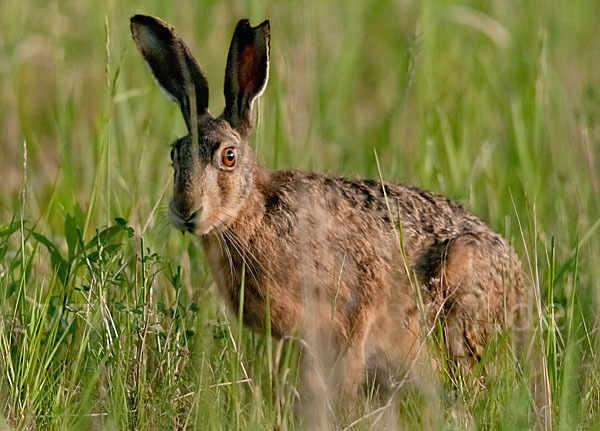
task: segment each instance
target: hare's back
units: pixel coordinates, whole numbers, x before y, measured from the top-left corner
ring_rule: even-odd
[[[440,195],[414,187],[368,179],[333,177],[315,173],[293,170],[274,172],[265,194],[267,211],[276,217],[279,212],[296,217],[304,215],[314,217],[317,222],[319,216],[324,224],[328,218],[340,219],[339,229],[343,231],[345,217],[375,226],[384,232],[393,231],[400,226],[405,236],[411,237],[434,238],[450,238],[461,233],[468,232],[491,231],[481,220],[471,214],[461,205]]]
[[[404,250],[414,271],[424,280],[436,275],[442,263],[444,253],[453,242],[471,248],[482,266],[490,264],[509,272],[517,278],[521,270],[520,263],[506,240],[460,204],[440,195],[415,187],[392,183],[383,183],[377,180],[331,177],[321,174],[291,170],[276,172],[272,175],[270,185],[265,194],[267,221],[272,223],[280,236],[286,237],[291,241],[303,235],[322,237],[327,235],[335,241],[321,241],[319,246],[325,248],[340,247],[352,250],[363,247],[378,249],[382,259],[397,260],[398,234],[401,229]],[[389,265],[396,266],[397,262],[389,261]]]

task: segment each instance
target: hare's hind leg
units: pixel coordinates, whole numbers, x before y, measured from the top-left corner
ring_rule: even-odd
[[[511,319],[514,307],[516,286],[510,275],[513,272],[509,249],[497,240],[494,234],[480,233],[460,235],[448,241],[442,253],[441,265],[431,282],[436,297],[435,304],[443,323],[444,342],[449,361],[470,369],[480,360],[484,349],[492,334],[501,331]]]

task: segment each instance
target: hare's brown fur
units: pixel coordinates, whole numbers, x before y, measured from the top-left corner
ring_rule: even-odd
[[[444,344],[449,359],[470,366],[476,364],[492,335],[505,329],[522,329],[526,319],[526,303],[520,261],[505,240],[459,204],[418,188],[367,180],[339,178],[293,170],[270,173],[257,162],[247,140],[252,126],[252,104],[264,89],[268,75],[269,30],[268,21],[253,29],[246,20],[240,21],[234,35],[227,62],[225,92],[227,104],[224,113],[215,119],[208,111],[208,89],[204,75],[187,48],[171,27],[157,18],[138,16],[131,19],[134,39],[161,85],[180,105],[191,134],[174,143],[175,190],[170,206],[174,226],[200,235],[216,283],[233,312],[240,306],[240,285],[244,280],[244,324],[262,330],[268,318],[274,336],[301,334],[309,327],[318,334],[327,334],[343,362],[342,389],[353,394],[368,373],[386,378],[411,367],[419,358],[425,336],[435,324],[441,323]]]
[[[297,332],[309,318],[310,324],[331,332],[348,351],[357,350],[354,367],[359,376],[347,376],[357,383],[364,377],[366,368],[387,376],[394,369],[404,369],[410,365],[428,328],[421,328],[415,289],[407,277],[399,244],[398,219],[401,226],[408,267],[416,276],[426,310],[429,328],[439,319],[444,322],[445,340],[451,358],[473,363],[478,360],[491,335],[501,328],[514,326],[522,311],[523,291],[520,262],[506,241],[460,205],[440,196],[415,188],[375,181],[338,178],[298,171],[281,171],[272,174],[260,169],[253,198],[221,238],[219,232],[201,237],[217,284],[233,309],[237,311],[243,262],[246,266],[244,323],[253,328],[264,328],[266,314],[265,295],[269,294],[272,332],[279,337]],[[307,311],[304,300],[307,288],[313,290],[318,301]]]

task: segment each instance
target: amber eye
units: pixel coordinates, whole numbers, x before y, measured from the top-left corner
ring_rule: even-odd
[[[222,162],[225,166],[229,167],[233,167],[235,164],[236,160],[236,156],[233,148],[228,148],[222,151]]]

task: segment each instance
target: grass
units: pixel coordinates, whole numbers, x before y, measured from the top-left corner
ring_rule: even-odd
[[[242,17],[272,20],[270,83],[260,103],[260,122],[252,141],[261,161],[273,170],[291,167],[416,184],[463,202],[515,245],[530,281],[536,349],[544,352],[545,363],[527,362],[521,371],[501,343],[487,351],[488,384],[482,389],[475,382],[442,377],[428,389],[406,393],[391,406],[401,429],[597,429],[600,424],[600,360],[597,356],[598,296],[600,289],[600,51],[600,9],[595,1],[399,1],[189,2],[19,2],[0,0],[0,182],[0,387],[0,429],[298,429],[292,406],[297,379],[298,341],[278,341],[241,329],[236,318],[224,312],[198,241],[169,229],[166,209],[171,175],[168,144],[186,131],[179,110],[158,91],[130,38],[127,19],[135,13],[157,14],[174,25],[188,43],[209,77],[212,113],[223,109],[222,82],[227,48],[235,22]],[[379,405],[367,396],[348,417],[341,418],[334,428],[371,429]],[[531,388],[536,371],[550,391],[537,402]]]

